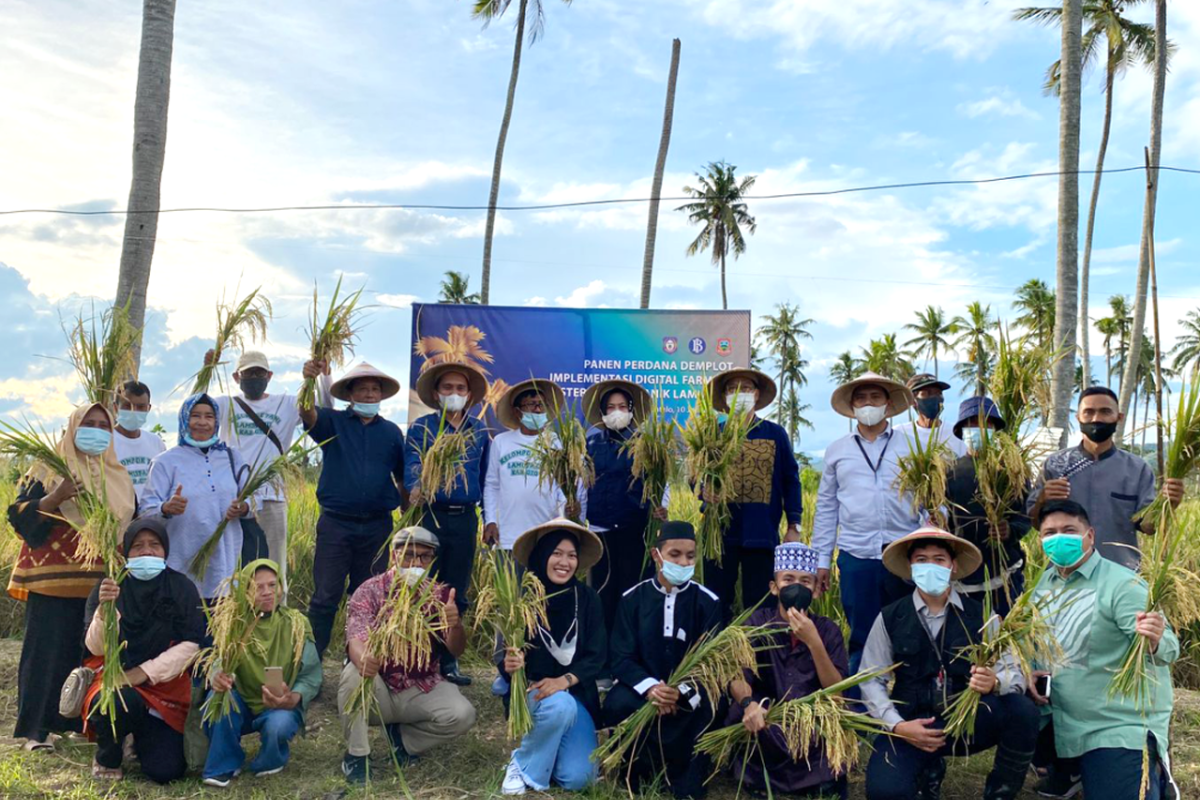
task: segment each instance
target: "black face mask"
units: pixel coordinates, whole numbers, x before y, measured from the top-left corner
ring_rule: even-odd
[[[255,400],[259,399],[264,395],[270,379],[266,377],[240,377],[239,384],[244,394],[248,399]]]
[[[944,405],[944,399],[940,397],[925,397],[916,400],[916,408],[921,415],[929,419],[936,419],[940,414]]]
[[[813,600],[813,590],[799,583],[786,586],[780,589],[779,598],[781,604],[785,610],[794,608],[800,611],[807,611]]]
[[[1117,423],[1105,422],[1091,422],[1089,423],[1080,423],[1080,429],[1082,434],[1093,443],[1102,444],[1110,440],[1115,434],[1117,427]]]

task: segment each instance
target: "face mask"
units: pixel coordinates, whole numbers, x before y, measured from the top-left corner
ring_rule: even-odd
[[[1083,537],[1071,534],[1056,534],[1045,537],[1042,541],[1043,548],[1050,561],[1057,567],[1068,568],[1076,566],[1084,557]]]
[[[144,411],[124,410],[118,410],[117,415],[117,424],[126,431],[134,432],[140,430],[145,424],[147,420],[149,412]]]
[[[266,377],[241,377],[239,383],[245,397],[252,400],[260,399],[264,395],[270,379]]]
[[[112,437],[111,432],[98,428],[80,427],[74,435],[74,444],[79,451],[89,456],[96,456],[105,452],[111,443]]]
[[[936,419],[940,414],[943,408],[944,403],[944,399],[940,397],[928,397],[916,399],[916,408],[921,415],[929,419]]]
[[[136,579],[145,581],[153,579],[162,573],[167,565],[165,559],[153,556],[142,556],[129,559],[126,566],[129,572]]]
[[[886,418],[887,406],[863,406],[854,408],[854,412],[856,420],[865,427],[872,427],[879,424]]]
[[[982,429],[978,428],[965,428],[963,431],[963,439],[971,452],[976,453],[980,451],[984,445],[984,434]]]
[[[784,609],[794,608],[800,611],[807,611],[813,600],[813,591],[806,586],[797,583],[782,587],[779,592],[779,600]]]
[[[219,436],[215,434],[210,438],[202,441],[194,439],[189,433],[185,433],[183,437],[184,441],[191,446],[203,449],[214,445],[219,441]]]
[[[602,420],[607,427],[612,430],[623,430],[629,426],[632,420],[632,413],[628,411],[616,410],[602,416]]]
[[[454,413],[461,411],[466,407],[467,401],[467,396],[463,395],[452,394],[450,395],[439,395],[439,401],[442,408],[447,412]]]
[[[522,422],[525,427],[531,430],[538,431],[545,427],[548,422],[548,414],[544,412],[522,412]]]
[[[422,567],[410,567],[406,568],[397,568],[397,575],[405,579],[409,586],[413,586],[420,582],[424,576],[426,570]]]
[[[739,413],[747,413],[753,410],[756,402],[753,393],[738,392],[726,394],[726,403],[732,412]]]
[[[951,569],[937,564],[924,563],[922,564],[913,564],[911,568],[912,578],[917,587],[928,595],[937,596],[946,592],[950,585]]]
[[[368,403],[352,402],[352,408],[355,414],[363,418],[368,419],[372,418],[378,415],[381,403]]]
[[[673,586],[678,587],[687,583],[692,580],[695,569],[694,565],[688,566],[682,566],[664,559],[662,563],[661,570],[664,578]]]
[[[1082,434],[1093,443],[1102,444],[1110,440],[1115,434],[1117,427],[1117,423],[1105,422],[1093,422],[1091,423],[1080,423],[1080,429]]]

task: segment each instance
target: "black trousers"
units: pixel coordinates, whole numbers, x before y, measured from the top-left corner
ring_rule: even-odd
[[[704,564],[703,584],[717,595],[723,604],[727,623],[732,616],[735,604],[735,593],[740,567],[741,575],[741,607],[743,611],[757,605],[769,592],[769,585],[774,573],[774,548],[746,548],[740,542],[726,538],[723,545],[724,549],[721,564],[706,560]]]
[[[450,506],[439,504],[426,509],[421,525],[438,537],[439,546],[435,561],[431,569],[438,579],[456,591],[456,601],[460,613],[465,613],[468,607],[468,593],[474,563],[480,523],[476,504]]]
[[[607,631],[612,630],[618,604],[625,591],[655,573],[654,562],[649,558],[645,540],[647,521],[644,517],[627,521],[603,531],[596,531],[604,544],[604,552],[590,574],[590,584],[600,595]]]
[[[1015,797],[1020,789],[1033,756],[1039,723],[1039,713],[1032,700],[1021,694],[982,697],[977,716],[974,736],[967,740],[948,740],[944,746],[934,753],[922,751],[899,737],[877,736],[866,774],[866,795],[869,800],[909,800],[917,795],[918,779],[922,772],[940,767],[945,757],[970,755],[995,747],[996,753],[988,784],[993,787],[1006,783],[1012,787],[1011,797]],[[945,722],[940,715],[935,718],[935,727],[942,728]]]
[[[94,727],[97,743],[96,761],[103,767],[113,769],[121,767],[123,758],[123,739],[131,733],[143,775],[156,783],[165,784],[183,777],[187,768],[184,752],[184,735],[170,727],[163,719],[150,715],[150,709],[136,689],[129,687],[120,691],[115,714],[116,734],[114,738],[113,725],[108,716],[96,715],[89,724]]]
[[[696,741],[714,723],[715,715],[711,706],[706,699],[697,710],[658,717],[649,727],[643,739],[635,743],[632,760],[627,769],[631,787],[635,790],[643,783],[652,781],[661,771],[675,798],[699,798],[705,794],[704,783],[711,771],[708,757],[693,754]],[[606,725],[618,725],[648,702],[629,686],[618,683],[606,695],[603,713]]]
[[[1057,758],[1055,747],[1053,722],[1043,727],[1039,735],[1034,765],[1074,776],[1082,776],[1084,795],[1115,800],[1137,800],[1141,798],[1140,785],[1143,772],[1143,751],[1124,748],[1098,748],[1073,758]],[[1147,735],[1150,775],[1145,800],[1158,800],[1174,796],[1170,788],[1172,780],[1162,760],[1157,742],[1152,735]]]
[[[18,709],[14,737],[42,741],[51,733],[78,732],[81,728],[81,720],[64,718],[58,712],[61,689],[70,672],[82,664],[85,598],[60,598],[30,592],[25,604],[25,626],[17,679],[18,691],[17,695]]]
[[[331,638],[334,621],[344,596],[350,595],[369,578],[382,572],[387,568],[388,555],[385,545],[392,533],[392,520],[389,514],[361,521],[353,521],[322,512],[317,521],[314,560],[314,591],[309,603],[308,614],[319,654],[323,656]]]

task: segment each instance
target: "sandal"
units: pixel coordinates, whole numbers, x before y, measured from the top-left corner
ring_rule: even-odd
[[[108,768],[104,767],[97,762],[93,760],[92,771],[92,776],[94,779],[101,780],[115,781],[123,779],[123,771],[121,767],[113,768]]]
[[[55,747],[52,741],[48,739],[43,741],[28,739],[23,745],[23,749],[28,752],[46,751],[53,752]]]

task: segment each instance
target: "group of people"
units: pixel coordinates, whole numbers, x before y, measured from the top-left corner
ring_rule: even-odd
[[[350,783],[370,778],[369,725],[383,726],[394,762],[402,767],[474,726],[476,710],[459,689],[472,681],[460,668],[477,544],[501,548],[546,587],[547,617],[523,650],[498,646],[494,690],[508,706],[512,673],[525,670],[533,727],[513,752],[502,781],[503,793],[582,788],[597,779],[596,735],[650,703],[658,721],[632,751],[626,775],[634,787],[660,779],[680,799],[703,796],[712,765],[693,749],[703,731],[738,723],[757,736],[760,753],[731,769],[750,789],[813,796],[846,794],[846,775],[834,772],[818,741],[799,759],[764,715],[771,704],[801,698],[863,670],[896,668],[863,684],[853,699],[882,724],[866,774],[868,798],[937,798],[947,756],[997,750],[982,796],[1013,799],[1035,763],[1043,796],[1138,797],[1145,759],[1149,798],[1171,797],[1167,729],[1172,705],[1170,671],[1179,643],[1163,615],[1144,612],[1147,587],[1137,576],[1137,511],[1154,499],[1157,483],[1147,463],[1112,442],[1121,411],[1111,390],[1091,386],[1079,398],[1081,445],[1050,455],[1028,494],[993,525],[979,504],[974,459],[990,431],[1007,425],[989,397],[968,398],[952,424],[942,420],[947,383],[924,373],[903,384],[869,372],[837,388],[830,402],[853,428],[826,450],[810,546],[801,542],[801,471],[785,429],[758,414],[775,400],[776,384],[756,369],[734,369],[713,377],[710,388],[719,413],[746,415],[749,431],[735,462],[722,560],[703,563],[704,584],[696,580],[697,546],[691,524],[668,518],[667,498],[646,500],[626,445],[654,403],[643,387],[622,379],[597,383],[582,398],[595,483],[570,494],[538,477],[534,442],[566,403],[561,387],[540,378],[515,384],[495,406],[503,431],[493,438],[480,412],[489,385],[481,370],[467,363],[433,363],[421,371],[415,391],[431,412],[401,428],[380,414],[381,403],[400,392],[400,382],[364,362],[331,383],[328,364],[309,361],[302,373],[322,386],[320,403],[305,409],[292,394],[268,394],[273,374],[263,353],[245,352],[232,375],[241,391],[224,398],[199,393],[183,400],[174,448],[143,427],[151,407],[149,387],[126,382],[114,404],[77,408],[57,446],[76,480],[61,480],[36,465],[22,480],[8,519],[23,542],[8,591],[28,604],[15,733],[32,749],[53,748],[53,734],[82,729],[97,742],[94,775],[116,779],[130,744],[148,778],[165,783],[185,774],[187,730],[202,703],[226,691],[232,713],[204,726],[204,782],[225,787],[245,768],[262,776],[282,770],[317,693],[339,606],[346,602],[346,660],[336,688],[346,745],[340,769]],[[287,606],[287,521],[284,488],[276,483],[242,499],[248,475],[289,448],[299,428],[322,449],[312,595],[305,615]],[[961,655],[997,620],[983,618],[985,604],[1001,617],[1024,588],[1023,537],[1036,528],[1050,563],[1033,591],[1047,602],[1065,658],[1027,676],[1011,657],[976,667]],[[755,610],[748,623],[776,628],[752,669],[718,696],[666,681],[697,639],[728,624],[736,606]],[[442,621],[431,661],[416,664],[379,657],[366,646],[396,581],[434,581],[429,602]],[[252,587],[257,617],[245,655],[234,670],[194,674],[195,655],[210,641],[204,613],[232,583]],[[77,491],[99,491],[126,530],[123,547],[128,576],[118,584],[76,554]],[[900,459],[918,442],[941,441],[951,453],[945,531],[895,488]],[[1117,696],[1097,704],[1130,640],[1147,639],[1155,688],[1144,708]],[[112,600],[118,610],[125,681],[116,710],[94,708],[104,665],[99,605]],[[422,458],[444,429],[469,434],[453,489],[422,487]],[[982,695],[974,734],[954,740],[943,731],[947,705],[964,690]],[[849,631],[811,610],[812,602],[837,586]],[[226,530],[202,575],[191,574],[195,555],[222,522]],[[78,718],[59,704],[78,681],[89,682]],[[394,531],[394,512],[403,506],[422,509],[420,525]],[[1175,506],[1183,499],[1183,483],[1165,479],[1161,490]],[[366,713],[350,706],[368,680],[374,697]],[[259,733],[262,746],[248,766],[241,739]],[[646,530],[653,519],[660,530],[647,558]],[[913,422],[892,425],[912,408]]]

